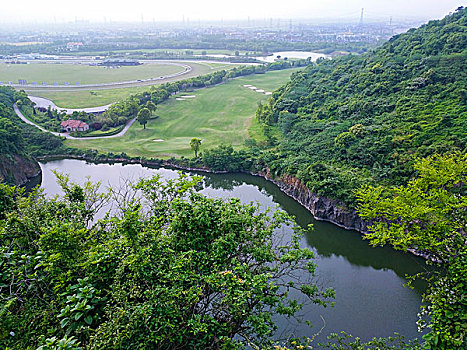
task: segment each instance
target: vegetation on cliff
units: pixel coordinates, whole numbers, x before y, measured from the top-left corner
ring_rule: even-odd
[[[5,144],[6,154],[37,155],[52,154],[56,154],[64,151],[65,147],[63,145],[62,139],[49,133],[45,133],[33,126],[25,123],[19,119],[14,111],[13,106],[16,103],[24,105],[32,104],[24,91],[15,91],[12,87],[0,86],[0,117],[3,121],[0,127],[0,134],[3,150],[3,143]]]
[[[278,148],[265,157],[266,164],[274,174],[288,174],[295,175],[317,194],[340,199],[351,205],[355,203],[354,190],[363,184],[374,183],[393,185],[406,183],[413,174],[412,166],[416,157],[424,157],[437,153],[443,154],[455,151],[465,151],[467,140],[467,56],[467,10],[460,8],[457,12],[439,21],[432,21],[422,27],[394,37],[386,43],[369,54],[358,56],[347,56],[333,60],[324,60],[293,75],[291,81],[273,94],[272,98],[258,109],[257,118],[265,124],[270,143]],[[277,129],[281,132],[270,132]]]
[[[364,237],[375,245],[390,244],[397,249],[404,250],[415,249],[421,252],[429,252],[429,256],[439,267],[439,273],[425,276],[429,282],[429,288],[424,297],[426,303],[421,309],[419,327],[431,329],[428,335],[424,335],[426,349],[464,349],[467,345],[467,239],[466,235],[467,223],[467,154],[455,154],[446,156],[437,156],[417,161],[415,166],[418,176],[408,182],[406,186],[393,187],[389,188],[380,186],[376,187],[368,186],[358,191],[357,196],[359,201],[358,212],[365,219],[374,221],[369,228],[370,233]]]
[[[9,183],[16,184],[23,182],[27,179],[28,175],[32,176],[38,173],[38,167],[30,158],[27,151],[27,143],[25,142],[21,128],[18,123],[12,120],[15,115],[12,108],[15,92],[10,88],[0,87],[0,147],[1,151],[0,160],[0,181],[5,181]]]

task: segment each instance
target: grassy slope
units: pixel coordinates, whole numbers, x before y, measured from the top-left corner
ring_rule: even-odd
[[[413,164],[415,157],[425,157],[435,154],[447,154],[457,151],[466,152],[467,146],[467,15],[466,8],[439,21],[431,21],[422,27],[394,37],[379,48],[365,55],[344,57],[333,60],[326,60],[296,75],[261,113],[262,120],[278,126],[283,133],[277,152],[273,155],[268,155],[270,171],[276,174],[297,175],[314,193],[346,201],[354,206],[354,190],[362,185],[376,183],[387,185],[402,185],[413,175]]]
[[[191,156],[192,152],[189,145],[191,138],[198,137],[203,140],[201,150],[214,147],[221,143],[230,144],[238,147],[242,145],[245,139],[249,137],[248,128],[256,110],[258,102],[266,100],[268,96],[243,87],[244,84],[251,84],[267,91],[271,91],[279,87],[287,81],[294,70],[283,70],[285,71],[270,72],[264,75],[255,75],[234,79],[225,84],[209,88],[198,90],[192,93],[195,98],[178,101],[173,97],[165,103],[159,106],[156,113],[160,118],[149,121],[145,130],[137,122],[132,126],[124,137],[118,138],[95,140],[68,140],[67,145],[85,149],[96,149],[102,152],[126,153],[133,156],[163,157],[178,156]],[[155,142],[154,139],[163,139],[163,142]],[[186,93],[176,97],[192,94]]]
[[[70,91],[54,91],[37,89],[33,91],[28,91],[30,94],[50,99],[58,106],[65,108],[81,108],[105,105],[125,98],[132,94],[148,90],[148,86],[138,86],[140,87],[124,88],[102,89]],[[190,62],[189,65],[192,66],[192,71],[186,74],[177,77],[159,81],[157,84],[186,79],[191,77],[208,74],[218,70],[234,68],[237,65],[228,65],[220,63],[206,63],[202,62],[196,63]],[[175,67],[179,69],[181,67]]]

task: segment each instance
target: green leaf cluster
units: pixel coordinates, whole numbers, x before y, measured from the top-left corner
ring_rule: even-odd
[[[73,349],[82,347],[88,349],[206,348],[219,349],[271,346],[275,325],[273,316],[278,313],[292,317],[301,309],[301,301],[291,298],[290,291],[298,292],[304,299],[326,306],[334,294],[332,290],[322,290],[313,283],[313,252],[300,247],[298,230],[292,237],[279,237],[281,226],[292,225],[291,217],[281,211],[261,212],[257,205],[240,203],[238,199],[221,200],[207,198],[193,190],[199,178],[190,179],[185,175],[163,183],[159,177],[143,180],[127,188],[103,191],[95,184],[88,182],[81,186],[71,183],[66,175],[56,174],[65,196],[49,199],[39,189],[24,197],[12,197],[16,209],[5,210],[0,222],[0,342],[3,347],[15,349]],[[114,207],[101,219],[96,219],[96,212],[111,201]]]
[[[422,307],[419,323],[420,328],[428,327],[431,331],[424,336],[426,349],[459,349],[467,347],[467,239],[466,235],[467,223],[467,155],[459,154],[439,156],[418,160],[415,167],[419,175],[405,186],[390,188],[367,186],[358,191],[357,196],[359,202],[358,211],[363,218],[372,221],[367,238],[375,245],[391,244],[394,248],[406,251],[411,250],[424,253],[440,267],[441,273],[427,276],[430,286],[424,297],[426,304]]]

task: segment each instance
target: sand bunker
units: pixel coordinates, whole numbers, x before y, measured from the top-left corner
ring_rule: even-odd
[[[258,89],[254,86],[250,86],[249,89],[255,90]]]
[[[187,95],[183,96],[180,96],[180,97],[185,99],[188,98],[194,98],[197,96],[193,95]]]
[[[264,93],[264,90],[260,89],[257,89],[256,92],[260,93]]]
[[[272,95],[272,92],[265,92],[265,95]]]
[[[152,141],[157,142],[162,142],[165,140],[161,139],[155,139]]]
[[[252,86],[253,85],[248,84],[244,84],[246,85],[243,85],[243,87],[247,87],[248,88]]]

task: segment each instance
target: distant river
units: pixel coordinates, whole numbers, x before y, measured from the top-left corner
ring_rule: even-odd
[[[311,60],[314,61],[319,58],[323,58],[328,57],[324,54],[314,52],[300,51],[283,51],[281,52],[276,52],[269,56],[264,56],[254,57],[258,60],[265,62],[274,62],[277,58],[279,55],[281,59],[287,58],[289,59],[293,58],[294,59],[306,59],[311,56]]]
[[[252,57],[260,61],[269,63],[274,62],[277,58],[278,55],[280,58],[297,59],[306,59],[310,56],[312,61],[317,61],[315,60],[322,57],[324,58],[329,56],[323,54],[314,52],[302,51],[282,51],[280,52],[276,52],[266,56],[262,56]],[[206,55],[196,55],[194,56],[202,57],[206,56],[218,58],[227,58],[231,57],[234,58],[238,58],[238,56],[232,56],[224,54],[208,54]]]
[[[303,325],[298,325],[286,319],[279,319],[279,332],[287,334],[294,331],[297,336],[313,336],[323,325],[321,315],[327,324],[316,341],[322,341],[332,332],[345,331],[366,340],[376,336],[389,336],[397,332],[409,338],[418,337],[416,322],[424,286],[420,283],[413,290],[402,285],[407,282],[403,276],[421,271],[425,266],[424,261],[411,255],[395,251],[389,248],[371,248],[357,232],[344,230],[332,224],[314,220],[312,215],[298,203],[280,191],[277,186],[259,177],[242,174],[210,175],[203,174],[204,188],[201,192],[208,196],[224,198],[237,197],[246,203],[251,201],[258,202],[262,208],[278,206],[290,214],[295,215],[298,225],[305,227],[309,224],[314,224],[314,231],[304,237],[301,243],[316,252],[317,273],[316,280],[322,287],[333,287],[336,291],[335,307],[324,308],[306,304],[303,313],[315,325],[311,330]],[[105,164],[92,164],[77,160],[60,160],[40,164],[43,172],[41,187],[51,196],[62,193],[51,171],[55,169],[63,173],[68,173],[73,181],[82,183],[87,175],[94,181],[101,181],[103,185],[117,186],[125,179],[135,180],[140,177],[147,177],[160,173],[166,179],[177,177],[177,172],[172,170],[147,168],[139,165]],[[285,227],[286,234],[290,235],[292,230]]]

